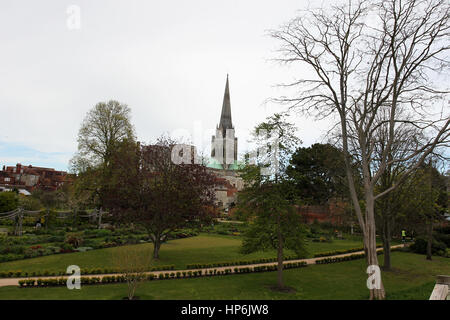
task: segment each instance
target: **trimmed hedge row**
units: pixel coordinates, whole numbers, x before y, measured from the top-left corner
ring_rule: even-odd
[[[234,261],[222,262],[206,264],[189,264],[185,267],[188,269],[195,269],[210,268],[232,266],[241,265],[245,265],[263,263],[277,262],[277,258],[260,258],[262,259],[246,260]],[[350,253],[364,250],[364,248],[352,248],[348,249],[338,250],[320,253],[314,254],[313,258],[319,257],[323,257],[336,255]],[[283,260],[293,260],[302,259],[302,257],[296,256],[286,256]],[[381,245],[377,245],[377,249],[383,246]]]
[[[314,258],[319,257],[323,257],[336,255],[350,253],[364,250],[364,248],[350,248],[352,249],[347,249],[337,250],[320,253],[314,254]],[[377,249],[378,248],[382,247],[382,245],[377,245]]]
[[[67,278],[50,278],[48,279],[29,279],[19,280],[19,285],[21,288],[28,287],[47,287],[62,286],[66,286],[67,282]],[[107,276],[102,278],[98,277],[80,277],[81,284],[86,285],[90,284],[95,285],[93,284],[112,283],[118,283],[125,282],[125,276]]]
[[[81,269],[81,274],[87,274],[85,275],[94,274],[107,274],[120,273],[124,272],[117,268],[98,268],[94,269]],[[156,271],[173,270],[175,269],[175,265],[163,265],[159,266],[155,266],[148,269],[148,271]]]
[[[234,268],[234,273],[244,273],[257,272],[276,271],[277,269],[277,265],[271,265],[267,266],[253,266],[255,267]],[[288,269],[306,267],[307,263],[303,261],[301,262],[286,263],[283,265],[283,269]]]
[[[340,262],[353,260],[363,258],[365,257],[365,254],[354,254],[352,255],[343,257],[327,258],[316,260],[315,264],[326,264]]]
[[[30,277],[53,276],[63,276],[68,274],[64,271],[53,272],[46,270],[41,271],[25,272],[19,271],[0,271],[0,278],[25,277]],[[81,269],[81,274],[88,275],[98,274],[121,273],[121,270],[116,268],[96,268],[92,269]],[[176,265],[162,265],[160,266],[151,267],[148,271],[153,271],[174,270]]]
[[[262,259],[247,260],[233,261],[223,262],[204,264],[189,264],[185,267],[188,269],[198,269],[207,268],[224,267],[228,266],[245,265],[264,263],[277,262],[277,258],[260,258]],[[284,261],[288,260],[292,260],[301,259],[301,257],[295,256],[286,256],[285,258],[284,256]]]
[[[233,273],[237,274],[257,272],[277,271],[277,265],[271,265],[269,266],[260,266],[239,268],[237,267],[232,270],[231,268],[222,270],[206,270],[184,271],[161,273],[158,276],[154,274],[149,274],[145,276],[145,280],[149,281],[156,280],[179,279],[182,278],[191,278],[205,276],[228,275]],[[20,288],[39,287],[66,286],[67,278],[52,278],[48,279],[29,279],[19,280],[19,284]],[[97,277],[81,277],[80,280],[82,285],[92,285],[116,283],[122,283],[126,282],[126,276],[104,276],[103,278]],[[307,266],[306,262],[296,262],[294,263],[288,263],[284,264],[284,269],[298,268]]]
[[[365,256],[365,254],[363,253],[361,254],[355,254],[343,257],[328,258],[320,259],[316,260],[316,264],[326,264],[340,262],[347,261],[364,258]],[[403,249],[400,247],[396,247],[398,248],[391,248],[391,252],[393,251],[397,251]],[[378,252],[377,250],[377,255],[379,255],[383,254],[383,250],[379,250]]]

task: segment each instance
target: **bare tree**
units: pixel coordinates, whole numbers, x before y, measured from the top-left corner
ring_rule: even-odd
[[[349,0],[347,4],[324,9],[310,10],[294,19],[281,29],[273,32],[272,36],[281,42],[279,61],[290,64],[299,63],[308,67],[313,77],[297,79],[285,86],[299,89],[294,98],[282,97],[276,99],[303,113],[320,117],[336,116],[340,130],[340,140],[345,156],[345,162],[350,194],[358,221],[363,233],[365,251],[368,265],[378,265],[376,250],[376,232],[374,208],[375,202],[397,188],[415,170],[420,166],[436,147],[449,144],[449,113],[445,114],[444,106],[439,110],[437,103],[448,97],[449,89],[440,87],[443,72],[448,71],[449,33],[449,2],[444,0],[395,0],[381,1]],[[399,158],[394,158],[392,151],[398,128],[405,123],[415,126],[422,132],[425,138],[412,145],[408,152]],[[388,166],[402,162],[406,167],[401,178],[382,192],[376,192],[376,186]],[[363,197],[359,198],[351,169],[352,157],[360,163],[363,186]],[[383,142],[384,150],[375,163],[376,134],[386,124],[388,129]],[[370,290],[370,298],[383,299],[386,294],[381,280],[381,287]],[[369,12],[373,23],[367,23]],[[383,113],[388,117],[379,117]]]
[[[122,272],[127,284],[127,296],[129,300],[133,300],[135,295],[136,290],[141,283],[146,279],[146,273],[149,269],[151,258],[150,252],[147,250],[138,246],[130,246],[126,247],[120,247],[113,251],[113,265]]]
[[[413,158],[405,162],[393,162],[392,159],[403,159],[409,155],[411,150],[419,147],[426,139],[422,131],[410,123],[406,122],[401,122],[394,131],[395,136],[388,156],[389,162],[379,180],[375,186],[375,193],[380,193],[394,186],[396,182],[400,179],[408,168],[408,163],[413,163],[418,159]],[[413,192],[413,189],[408,179],[394,190],[387,194],[379,201],[375,205],[376,218],[378,224],[377,227],[381,228],[381,237],[383,242],[384,262],[383,266],[385,271],[391,269],[391,259],[390,250],[392,234],[396,229],[396,224],[400,217],[404,215],[408,210],[408,199]],[[374,134],[374,148],[373,165],[377,170],[383,162],[383,156],[385,152],[386,142],[389,138],[389,122],[384,120],[389,119],[389,115],[385,110],[377,116],[377,122],[382,123]]]

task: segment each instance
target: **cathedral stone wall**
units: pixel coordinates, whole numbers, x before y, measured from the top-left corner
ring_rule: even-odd
[[[235,136],[235,130],[232,123],[231,108],[228,75],[227,76],[220,120],[216,128],[216,134],[211,139],[211,161],[209,169],[217,176],[217,182],[215,190],[216,198],[216,203],[221,205],[223,209],[227,209],[237,202],[237,193],[244,188],[244,184],[237,171],[231,169],[237,169],[238,140]]]

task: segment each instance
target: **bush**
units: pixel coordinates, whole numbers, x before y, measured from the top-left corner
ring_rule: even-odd
[[[247,260],[235,261],[225,262],[221,262],[209,264],[189,264],[185,267],[188,269],[197,269],[208,268],[221,267],[239,265],[246,265],[262,263],[276,262],[278,258],[260,258],[262,259]],[[285,255],[284,260],[293,260],[302,258],[303,257],[295,256],[286,256]]]
[[[414,243],[410,246],[410,250],[415,253],[422,254],[426,254],[427,250],[427,246],[428,240],[423,237],[417,237]],[[433,238],[432,247],[432,254],[435,255],[445,255],[446,250],[447,246],[444,242],[437,241]]]
[[[339,262],[348,261],[363,258],[366,256],[363,254],[353,254],[353,255],[342,257],[328,258],[320,259],[316,260],[315,264],[327,264]]]
[[[18,197],[16,193],[11,191],[7,191],[9,192],[0,192],[0,213],[7,212],[11,211],[17,208],[19,202]]]
[[[64,243],[61,245],[60,252],[61,253],[69,253],[74,251],[74,247],[70,244],[68,243]]]
[[[83,242],[83,238],[81,234],[82,233],[69,233],[66,235],[65,242],[75,248],[76,248],[80,247]]]
[[[353,252],[362,251],[365,249],[361,247],[362,248],[353,248],[349,249],[337,250],[326,252],[314,254],[314,257],[321,257],[337,255],[349,253]],[[378,248],[382,247],[382,245],[377,245],[377,249]]]
[[[434,236],[434,239],[435,237],[436,241],[441,242],[445,244],[447,248],[450,248],[450,234],[440,233],[436,233]]]

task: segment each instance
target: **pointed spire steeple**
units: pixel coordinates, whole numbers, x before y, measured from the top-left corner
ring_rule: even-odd
[[[219,126],[219,128],[228,129],[229,129],[233,128],[232,121],[231,112],[230,95],[229,90],[229,86],[228,73],[227,75],[226,84],[224,96],[223,101],[221,116]]]

